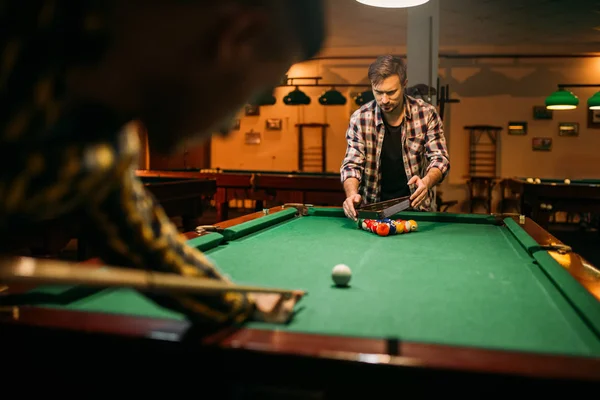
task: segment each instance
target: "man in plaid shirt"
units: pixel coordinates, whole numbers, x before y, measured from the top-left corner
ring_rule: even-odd
[[[407,80],[405,63],[400,58],[387,55],[379,57],[370,67],[368,75],[372,85],[375,100],[364,105],[351,116],[349,127],[346,134],[347,148],[341,168],[341,178],[347,198],[343,204],[344,212],[349,218],[357,219],[355,207],[363,203],[372,203],[410,195],[411,205],[414,209],[425,211],[435,210],[433,188],[447,176],[450,166],[442,122],[434,106],[405,94]]]

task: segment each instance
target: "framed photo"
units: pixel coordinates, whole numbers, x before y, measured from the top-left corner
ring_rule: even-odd
[[[551,151],[552,147],[552,138],[548,137],[534,137],[532,140],[532,150],[535,151]]]
[[[526,135],[527,133],[527,122],[509,122],[508,125],[508,134],[511,135]]]
[[[588,127],[591,128],[600,129],[600,110],[588,110]]]
[[[559,136],[574,137],[578,136],[579,132],[579,124],[577,123],[559,123]]]
[[[245,144],[252,145],[259,145],[261,142],[261,136],[260,132],[254,132],[252,129],[250,132],[246,132],[245,135]]]
[[[260,115],[260,110],[259,106],[250,104],[247,104],[245,107],[245,115],[248,116],[256,116]]]
[[[266,129],[269,130],[281,130],[282,128],[282,120],[280,119],[267,119],[266,122]]]
[[[552,120],[553,118],[553,110],[549,110],[544,106],[534,106],[533,109],[533,118],[536,120]]]

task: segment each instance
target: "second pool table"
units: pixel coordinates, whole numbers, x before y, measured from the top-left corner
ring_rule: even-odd
[[[339,173],[321,173],[286,171],[235,170],[221,169],[199,170],[138,170],[137,175],[144,179],[176,178],[191,179],[212,179],[216,181],[215,206],[217,214],[217,221],[228,220],[229,200],[256,200],[256,211],[261,211],[268,201],[275,205],[281,205],[287,203],[295,203],[312,204],[322,206],[340,206],[345,199],[345,195]]]
[[[540,183],[530,182],[522,176],[505,180],[505,184],[512,193],[518,197],[521,213],[530,217],[547,230],[551,214],[560,211],[572,213],[600,213],[600,179],[571,179],[569,183],[565,183],[565,179],[540,179]]]
[[[385,237],[361,230],[337,208],[295,206],[276,208],[219,224],[217,232],[187,235],[190,245],[204,251],[236,282],[308,290],[308,295],[297,304],[297,313],[289,324],[280,325],[252,322],[226,332],[197,337],[183,316],[157,306],[140,293],[126,288],[95,290],[73,287],[39,287],[20,294],[7,290],[2,303],[16,305],[19,312],[3,313],[1,332],[16,347],[31,349],[28,358],[51,352],[67,360],[68,348],[86,349],[90,361],[78,359],[77,368],[105,358],[169,357],[168,370],[186,370],[173,359],[210,365],[211,373],[226,375],[232,384],[241,382],[307,390],[311,393],[354,393],[360,387],[373,393],[386,387],[417,388],[424,393],[439,384],[462,393],[474,382],[505,385],[531,383],[548,388],[567,383],[582,384],[600,383],[600,301],[570,271],[582,267],[580,258],[529,219],[496,216],[406,212],[393,217],[418,221],[418,231]],[[354,272],[348,288],[335,287],[330,275],[333,266],[345,262]]]

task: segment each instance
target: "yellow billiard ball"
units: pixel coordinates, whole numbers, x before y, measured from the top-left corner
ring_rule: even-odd
[[[416,231],[418,229],[418,225],[416,221],[414,220],[409,220],[410,227],[410,231]]]

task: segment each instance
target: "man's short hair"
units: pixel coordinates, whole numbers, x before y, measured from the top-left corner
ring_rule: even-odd
[[[390,55],[384,55],[379,57],[369,66],[368,75],[370,82],[374,85],[376,85],[387,78],[393,75],[398,75],[400,79],[401,84],[405,83],[407,75],[405,62],[399,57]]]

